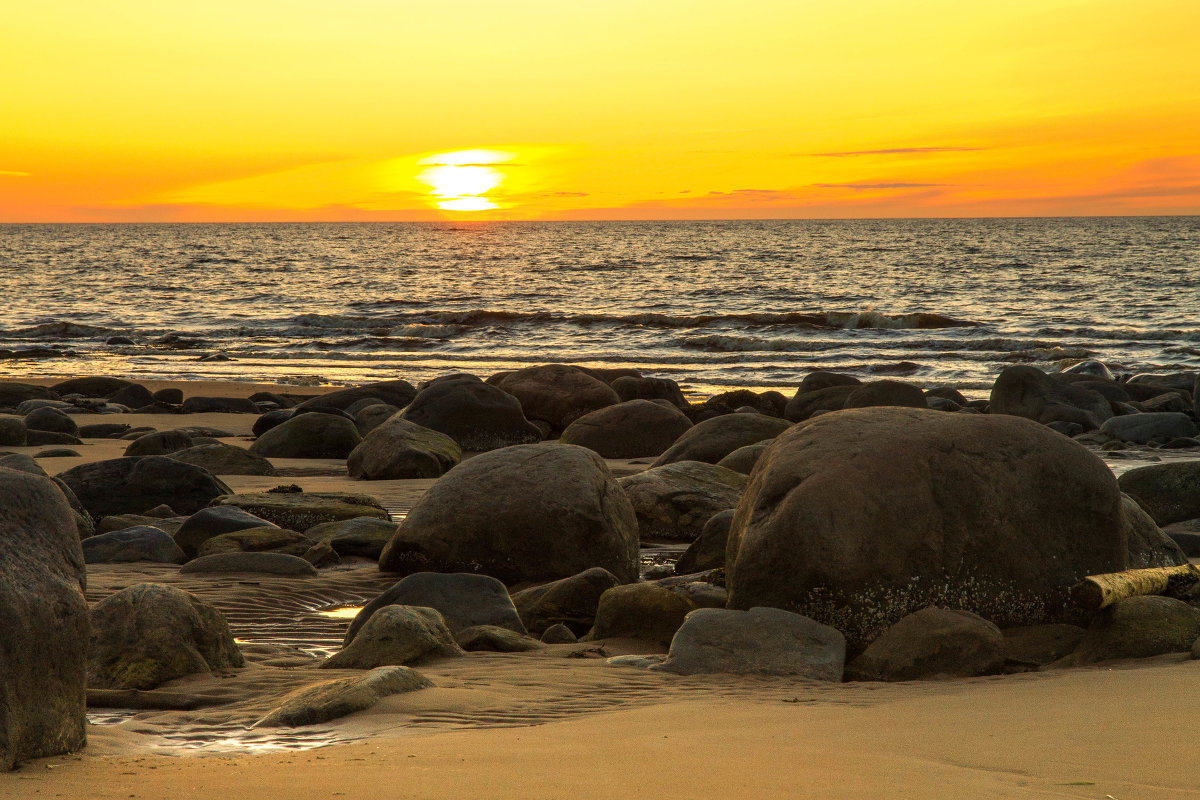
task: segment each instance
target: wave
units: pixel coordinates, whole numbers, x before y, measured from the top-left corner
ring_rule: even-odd
[[[1038,336],[1089,338],[1113,341],[1168,341],[1179,340],[1192,342],[1200,340],[1200,329],[1142,329],[1126,327],[1109,329],[1088,327],[1079,328],[1042,328],[1037,331]]]
[[[0,336],[13,339],[34,338],[90,338],[111,333],[113,329],[105,327],[89,325],[67,321],[56,320],[37,324],[32,326],[4,331],[0,331]]]

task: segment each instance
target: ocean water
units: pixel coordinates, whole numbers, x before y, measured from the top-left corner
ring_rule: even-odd
[[[12,376],[108,374],[137,378],[210,378],[341,384],[402,377],[415,382],[454,370],[481,374],[538,363],[565,362],[601,367],[631,367],[677,380],[697,397],[735,387],[789,390],[814,368],[903,378],[924,386],[951,384],[972,391],[987,388],[1000,368],[1023,362],[1052,371],[1089,357],[1130,372],[1200,369],[1200,217],[1076,219],[394,224],[0,225],[0,373]],[[128,336],[135,344],[105,344],[111,336]],[[200,360],[220,352],[230,360]]]

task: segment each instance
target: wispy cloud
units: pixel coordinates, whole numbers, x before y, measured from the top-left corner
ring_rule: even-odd
[[[31,173],[23,171],[4,170],[0,170],[0,176],[9,177],[27,177],[31,176]]]
[[[954,184],[902,182],[891,182],[889,183],[818,183],[813,185],[818,188],[841,188],[855,190],[876,190],[945,187],[952,186]]]
[[[979,147],[938,146],[923,146],[919,147],[904,147],[872,150],[844,151],[803,154],[808,156],[821,157],[849,157],[879,155],[909,154],[916,155],[952,152],[972,152],[987,149]]]

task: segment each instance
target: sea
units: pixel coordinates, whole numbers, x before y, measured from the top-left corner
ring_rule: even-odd
[[[793,390],[806,373],[820,369],[984,392],[1004,366],[1028,363],[1050,372],[1093,358],[1122,373],[1200,370],[1200,217],[799,221],[0,225],[0,374],[19,377],[103,374],[134,378],[269,381],[308,386],[405,378],[413,383],[460,370],[481,375],[545,362],[635,369],[676,380],[696,399],[733,388]]]

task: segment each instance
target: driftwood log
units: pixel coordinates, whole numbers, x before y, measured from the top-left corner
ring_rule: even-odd
[[[1178,566],[1140,569],[1088,576],[1071,589],[1071,597],[1076,604],[1088,611],[1097,611],[1125,598],[1142,595],[1163,595],[1175,597],[1184,597],[1200,584],[1200,569],[1190,564]]]

